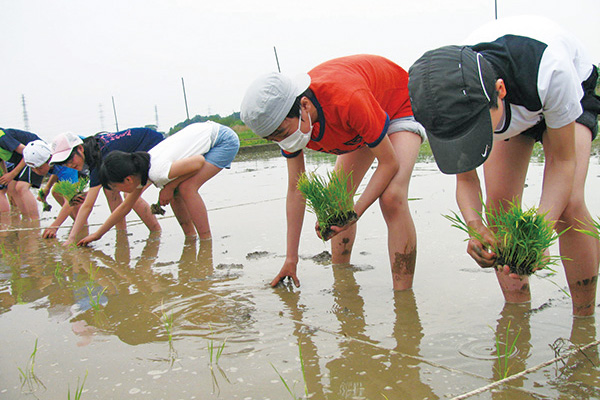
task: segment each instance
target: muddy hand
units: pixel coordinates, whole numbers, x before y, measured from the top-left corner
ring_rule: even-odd
[[[277,276],[273,279],[271,283],[271,287],[276,287],[279,283],[284,281],[287,278],[291,279],[296,287],[300,287],[300,282],[296,275],[296,271],[295,264],[292,268],[292,266],[285,264],[282,268]]]
[[[56,236],[57,228],[46,228],[43,233],[42,236],[42,238],[46,239],[51,238],[56,238]]]
[[[159,195],[159,202],[161,206],[165,206],[169,204],[173,199],[174,195],[174,190],[171,190],[163,188],[160,192]]]
[[[91,234],[81,239],[77,244],[77,246],[81,247],[82,246],[86,246],[93,241],[100,239],[96,234]]]
[[[493,267],[496,263],[496,255],[492,252],[485,248],[482,243],[473,238],[468,241],[467,253],[483,268]]]
[[[77,195],[72,198],[69,203],[74,206],[81,204],[82,204],[86,197],[87,193],[83,193],[78,195]]]

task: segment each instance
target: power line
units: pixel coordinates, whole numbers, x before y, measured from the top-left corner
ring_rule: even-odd
[[[29,122],[28,115],[27,111],[25,97],[23,93],[22,96],[22,105],[23,111],[24,129],[27,131],[29,131]]]

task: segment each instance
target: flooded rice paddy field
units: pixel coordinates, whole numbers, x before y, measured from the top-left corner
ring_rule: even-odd
[[[65,399],[83,387],[81,399],[447,399],[473,391],[509,375],[532,370],[505,384],[469,397],[476,399],[573,399],[600,398],[600,367],[597,346],[579,352],[573,349],[598,340],[596,318],[573,319],[562,267],[554,277],[544,272],[531,280],[533,301],[526,305],[505,305],[493,272],[479,268],[465,252],[464,235],[441,216],[457,209],[454,198],[454,178],[442,175],[433,163],[423,162],[416,166],[409,196],[418,234],[418,257],[413,291],[393,292],[384,221],[376,204],[361,218],[351,266],[331,266],[327,246],[314,235],[314,215],[307,214],[300,248],[299,289],[287,286],[271,289],[268,284],[281,268],[285,254],[285,196],[287,179],[285,161],[276,151],[255,156],[241,155],[230,170],[223,171],[201,189],[211,220],[213,241],[186,241],[170,209],[161,221],[163,233],[152,236],[132,212],[126,233],[112,231],[88,248],[61,248],[69,229],[59,230],[59,240],[42,240],[39,229],[20,222],[14,215],[1,239],[0,285],[0,399]],[[542,165],[531,164],[524,205],[535,206],[541,187]],[[600,215],[598,196],[599,164],[593,159],[588,180],[588,199],[593,216]],[[102,197],[89,221],[94,231],[109,213]],[[308,169],[324,172],[331,167],[331,158],[311,156],[307,161]],[[56,204],[52,212],[43,214],[41,226],[48,226],[58,210]],[[156,201],[157,191],[144,194],[148,203]],[[547,364],[559,355],[568,357]],[[497,340],[502,355],[495,354]]]

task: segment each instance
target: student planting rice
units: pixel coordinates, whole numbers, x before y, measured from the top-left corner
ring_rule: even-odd
[[[11,195],[22,215],[35,220],[39,219],[39,215],[37,203],[35,198],[30,190],[30,187],[39,188],[42,182],[43,177],[35,173],[30,167],[26,165],[22,155],[26,145],[31,142],[41,139],[35,134],[28,132],[15,129],[4,129],[0,128],[0,157],[4,165],[2,177],[0,175],[0,212],[4,213],[10,211],[10,206],[6,196],[6,191]]]
[[[379,161],[375,171],[353,209],[359,219],[371,204],[378,200],[388,229],[388,249],[394,289],[408,289],[412,287],[416,258],[416,233],[408,205],[408,186],[421,142],[425,136],[423,127],[413,119],[407,86],[408,75],[402,68],[385,58],[371,55],[357,55],[330,60],[295,78],[276,73],[267,74],[252,83],[243,100],[241,107],[241,118],[257,135],[278,143],[288,161],[287,222],[287,254],[283,267],[272,282],[273,287],[288,276],[298,287],[297,269],[299,241],[304,216],[305,202],[297,187],[298,178],[305,171],[303,148],[339,155],[334,169],[352,173],[353,183],[346,189],[353,194],[375,159]],[[357,226],[350,224],[343,227],[331,227],[335,234],[332,240],[332,262],[336,264],[349,263]]]
[[[186,236],[198,235],[199,239],[211,239],[211,234],[206,207],[198,191],[201,186],[224,168],[229,168],[239,149],[239,140],[237,134],[229,128],[210,121],[191,124],[162,142],[147,152],[139,152],[127,153],[119,151],[113,152],[106,157],[100,169],[100,179],[105,189],[122,191],[129,193],[122,204],[114,211],[97,231],[79,241],[78,245],[85,245],[99,239],[119,221],[127,215],[146,188],[152,183],[160,189],[159,202],[162,205],[170,204]]]
[[[66,133],[55,138],[52,144],[53,154],[49,163],[63,165],[81,171],[89,169],[90,188],[80,209],[64,246],[76,243],[78,236],[84,228],[90,215],[101,188],[101,184],[98,174],[104,158],[112,151],[119,150],[128,152],[141,151],[148,151],[164,139],[162,134],[151,129],[143,128],[135,128],[114,133],[104,132],[82,139],[73,133]],[[148,203],[139,197],[132,207],[150,231],[160,231],[160,226],[155,216],[151,213]],[[115,210],[123,201],[118,191],[105,189],[104,190],[111,211]],[[118,229],[125,229],[126,225],[124,219],[116,222]]]
[[[56,190],[52,190],[55,184],[60,185],[66,182],[71,184],[79,181],[79,172],[74,169],[59,165],[50,166],[49,162],[52,155],[52,151],[49,145],[41,139],[28,143],[23,150],[23,157],[26,165],[30,167],[33,172],[43,177],[50,173],[50,176],[45,186],[39,190],[38,200],[44,203],[49,193],[51,193],[55,199],[61,206],[61,210],[53,223],[43,233],[43,238],[55,237],[58,228],[70,215],[74,220],[81,204],[86,195],[79,196],[72,204],[61,194]]]
[[[538,211],[553,223],[556,231],[562,233],[559,239],[560,250],[572,298],[574,315],[581,316],[594,314],[600,248],[598,240],[579,231],[593,229],[585,200],[584,190],[590,155],[591,142],[597,135],[600,100],[594,92],[599,76],[590,56],[577,39],[549,20],[537,17],[515,17],[487,24],[472,34],[466,43],[479,43],[471,46],[447,46],[426,52],[410,69],[409,87],[415,116],[425,126],[436,162],[443,172],[457,175],[457,200],[465,221],[483,240],[471,236],[467,251],[481,267],[496,265],[498,256],[483,244],[495,241],[493,235],[484,225],[481,218],[481,188],[476,168],[483,163],[488,211],[507,206],[511,200],[521,201],[530,157],[535,141],[542,141],[545,157],[543,185]],[[525,302],[531,299],[527,277],[511,274],[508,266],[503,265],[497,276],[507,302]]]

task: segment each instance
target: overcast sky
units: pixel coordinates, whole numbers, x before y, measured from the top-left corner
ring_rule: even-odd
[[[119,129],[157,123],[157,113],[159,129],[164,131],[187,118],[181,80],[184,78],[190,116],[213,114],[227,115],[238,110],[246,88],[257,75],[278,69],[272,47],[276,46],[282,72],[293,74],[307,71],[316,65],[331,58],[358,53],[378,54],[389,58],[407,69],[426,50],[448,44],[458,44],[476,27],[494,18],[494,0],[318,0],[314,1],[256,0],[0,0],[1,30],[0,127],[25,129],[22,100],[24,94],[30,130],[48,141],[61,132],[70,131],[86,136],[102,130],[115,130],[112,100],[114,96]],[[588,48],[596,61],[600,62],[600,13],[598,0],[498,0],[498,17],[522,14],[536,14],[550,17],[577,35]]]

